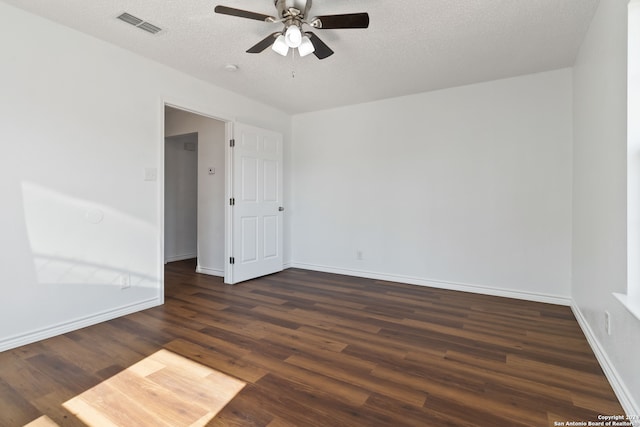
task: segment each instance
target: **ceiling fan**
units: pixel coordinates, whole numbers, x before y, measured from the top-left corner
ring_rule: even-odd
[[[318,59],[325,59],[334,53],[323,41],[312,32],[303,30],[303,24],[318,30],[325,29],[368,28],[369,22],[369,17],[367,13],[356,13],[318,16],[308,19],[312,0],[274,0],[277,13],[277,17],[259,13],[219,5],[213,10],[217,13],[272,23],[284,23],[284,29],[271,34],[246,51],[248,53],[259,53],[271,46],[273,50],[281,55],[286,56],[290,48],[297,49],[301,57],[314,53]]]

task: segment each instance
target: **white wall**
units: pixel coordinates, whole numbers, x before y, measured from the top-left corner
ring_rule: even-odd
[[[570,294],[571,148],[571,70],[562,70],[294,116],[293,179],[293,264],[300,267],[548,301],[567,303]],[[357,259],[357,251],[362,251],[362,260]]]
[[[637,361],[640,350],[640,323],[612,296],[612,292],[626,292],[626,134],[627,0],[610,0],[601,2],[579,53],[574,70],[574,129],[573,190],[572,295],[577,315],[625,409],[630,414],[640,414],[640,366]],[[610,311],[612,318],[612,336],[607,335],[604,328],[604,311]]]
[[[35,16],[0,2],[0,49],[3,59],[0,69],[0,119],[4,152],[0,159],[0,240],[0,272],[0,350],[160,303],[163,263],[160,257],[160,202],[162,175],[155,181],[144,181],[144,168],[160,168],[163,148],[163,102],[167,101],[208,114],[228,117],[281,132],[285,135],[285,145],[289,144],[291,117],[280,111],[208,84],[104,42]],[[121,291],[119,279],[123,275],[131,275],[132,288]],[[285,163],[285,181],[289,172]]]
[[[197,257],[198,179],[198,153],[197,149],[198,139],[198,133],[189,133],[170,137],[165,139],[164,173],[165,178],[164,195],[165,210],[164,221],[164,258],[166,262],[188,259]],[[187,146],[193,150],[186,150]]]
[[[165,135],[170,136],[193,132],[198,132],[199,149],[197,158],[198,172],[197,178],[198,188],[197,199],[198,259],[197,271],[220,276],[224,276],[225,225],[225,147],[226,143],[225,134],[225,122],[167,107],[165,117]],[[215,174],[209,175],[209,168],[215,168]]]
[[[296,199],[285,211],[285,259],[299,266],[453,287],[467,283],[470,289],[548,300],[574,298],[578,316],[608,369],[629,413],[639,413],[640,379],[636,359],[640,351],[639,324],[610,294],[626,291],[625,258],[626,0],[601,2],[573,72],[573,173],[571,145],[572,134],[571,71],[563,70],[313,113],[293,117],[296,145],[291,147],[291,118],[280,111],[210,85],[106,43],[0,3],[1,36],[0,107],[3,153],[0,157],[0,272],[0,350],[160,303],[162,270],[159,214],[162,176],[156,181],[144,181],[144,168],[161,167],[163,101],[215,116],[228,117],[285,134],[285,200]],[[613,336],[605,335],[602,321],[604,309],[612,313]],[[133,287],[121,291],[120,276],[130,276]]]

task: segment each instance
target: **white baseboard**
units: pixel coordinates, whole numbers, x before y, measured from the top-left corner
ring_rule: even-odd
[[[633,397],[624,384],[620,376],[593,332],[589,324],[584,316],[578,306],[574,303],[571,308],[583,332],[603,371],[627,415],[632,416],[637,416],[640,412],[640,405],[634,401]],[[635,420],[634,426],[640,426],[640,420]]]
[[[56,336],[123,316],[160,305],[161,303],[159,296],[143,301],[90,315],[29,332],[0,340],[0,352]]]
[[[517,291],[480,285],[433,280],[429,279],[407,276],[341,268],[302,263],[292,262],[290,267],[324,272],[388,281],[452,290],[525,300],[568,306],[572,305],[570,297],[522,291]]]
[[[196,272],[198,273],[210,275],[220,277],[224,277],[224,270],[208,268],[206,267],[202,267],[198,265],[196,268]]]
[[[190,253],[186,254],[169,256],[168,257],[165,253],[165,263],[185,260],[190,259],[197,258],[197,253]]]

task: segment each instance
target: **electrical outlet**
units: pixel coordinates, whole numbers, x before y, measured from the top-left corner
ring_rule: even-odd
[[[361,250],[357,250],[356,255],[357,260],[363,260],[363,252]]]
[[[608,335],[611,335],[612,332],[611,327],[611,316],[609,312],[605,310],[604,315],[604,322],[605,330]]]
[[[157,168],[145,168],[144,171],[144,180],[147,181],[156,181],[158,172]]]
[[[131,287],[130,275],[128,274],[123,274],[119,277],[119,281],[121,288],[122,289],[126,289]]]

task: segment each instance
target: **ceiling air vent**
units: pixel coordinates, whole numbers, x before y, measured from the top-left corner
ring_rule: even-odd
[[[161,31],[161,28],[147,22],[143,22],[142,24],[138,25],[138,28],[142,29],[151,33],[154,34],[159,33],[157,32]]]
[[[155,34],[161,31],[162,29],[152,24],[132,15],[125,12],[120,15],[116,18],[125,22],[150,33]]]

